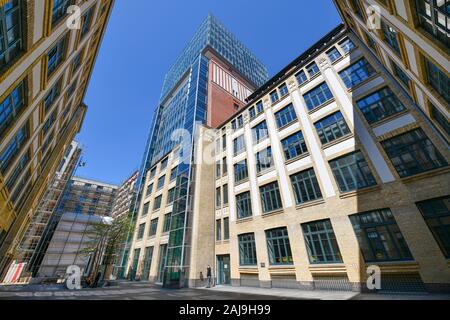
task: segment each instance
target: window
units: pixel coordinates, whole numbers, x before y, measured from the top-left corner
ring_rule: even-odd
[[[358,107],[364,115],[364,116],[370,125],[385,118],[405,110],[405,108],[401,102],[391,90],[389,87],[384,87],[386,88],[381,89],[358,101],[357,102]]]
[[[270,230],[266,230],[266,236],[268,252],[269,260],[270,265],[280,265],[293,264],[293,259],[290,246],[287,228],[285,227]]]
[[[292,123],[297,120],[297,118],[295,110],[293,105],[291,104],[290,104],[284,108],[276,113],[275,115],[277,126],[279,129],[284,127],[291,123]]]
[[[12,139],[0,155],[0,172],[4,175],[14,160],[17,155],[21,150],[23,146],[29,138],[29,132],[28,123],[22,127]]]
[[[219,219],[217,220],[216,221],[216,241],[221,241],[222,239],[221,221],[220,219]]]
[[[21,8],[20,4],[23,2],[15,0],[16,1],[3,1],[4,4],[0,6],[0,71],[6,68],[18,55],[22,50],[24,46],[22,38],[22,25]]]
[[[250,107],[248,113],[249,111],[249,117],[251,120],[255,118],[256,116],[256,114],[255,107]]]
[[[256,157],[256,163],[257,173],[260,173],[273,167],[274,163],[273,162],[273,158],[272,154],[271,147],[269,147],[259,152],[257,152]]]
[[[6,129],[10,127],[12,123],[16,120],[23,110],[25,106],[25,95],[24,82],[22,81],[17,87],[13,89],[13,90],[4,100],[0,102],[0,136],[6,131]]]
[[[338,244],[330,220],[325,220],[302,224],[302,229],[308,253],[310,264],[331,263],[341,263],[342,259]]]
[[[150,271],[152,261],[153,253],[153,246],[151,246],[145,248],[145,252],[143,264],[143,269],[141,279],[144,280],[148,280],[148,276]]]
[[[146,196],[152,195],[151,194],[153,190],[153,183],[149,185],[148,186],[146,192]]]
[[[296,78],[299,85],[300,85],[307,81],[308,79],[305,72],[303,70],[301,71],[295,75]]]
[[[368,165],[363,155],[360,151],[358,151],[330,161],[329,163],[341,192],[346,192],[363,188],[375,185],[376,181],[372,174]]]
[[[308,109],[310,111],[318,107],[333,98],[333,96],[326,82],[325,82],[303,95],[304,98]]]
[[[25,167],[28,165],[30,158],[30,153],[28,150],[21,158],[15,168],[11,175],[8,179],[6,183],[6,186],[9,191],[11,191],[13,186],[16,182],[21,173],[25,171]]]
[[[234,131],[235,130],[237,129],[236,120],[232,120],[231,123],[231,127]]]
[[[377,46],[375,42],[371,36],[366,32],[364,31],[365,36],[368,47],[372,49],[375,53],[377,53],[377,49],[376,51]]]
[[[142,217],[146,216],[149,212],[149,208],[150,202],[146,202],[143,207],[142,216]]]
[[[322,196],[320,188],[313,168],[306,170],[290,176],[291,181],[293,189],[295,194],[296,204],[299,205],[304,203],[322,198]]]
[[[318,135],[320,139],[322,144],[326,144],[331,142],[344,136],[349,134],[350,130],[347,125],[345,120],[341,112],[337,112],[333,114],[322,119],[314,124]]]
[[[159,190],[163,188],[165,180],[165,175],[161,176],[158,180],[157,185],[157,190]]]
[[[338,50],[334,47],[331,50],[327,51],[327,54],[329,58],[332,63],[336,61],[337,60],[342,57],[342,56]]]
[[[345,53],[346,54],[348,54],[355,46],[353,42],[348,38],[347,38],[340,42],[339,41],[339,45]]]
[[[271,102],[274,103],[278,101],[279,99],[278,93],[275,89],[274,91],[270,93]]]
[[[239,262],[241,266],[246,266],[257,265],[257,258],[255,238],[254,233],[248,233],[246,234],[242,234],[238,236],[239,250]]]
[[[233,144],[234,156],[235,156],[245,151],[245,139],[244,135],[241,135],[233,140]]]
[[[171,213],[167,213],[169,214],[165,214],[164,218],[164,222],[163,231],[165,233],[170,231],[171,221]]]
[[[223,136],[222,134],[222,150],[226,150],[227,142],[225,133]]]
[[[310,76],[311,77],[312,77],[320,72],[320,71],[316,63],[314,61],[313,63],[306,67],[307,71]]]
[[[352,8],[355,13],[359,18],[364,19],[362,12],[361,7],[358,0],[351,0],[351,4]]]
[[[81,19],[82,25],[80,39],[83,39],[84,37],[87,33],[88,32],[91,25],[93,13],[93,7],[91,7],[83,16]]]
[[[220,178],[221,176],[221,165],[220,160],[217,160],[216,163],[216,178]]]
[[[166,169],[166,168],[168,164],[168,158],[165,158],[165,159],[161,161],[161,166],[160,170],[162,171],[162,170]]]
[[[224,205],[228,205],[228,184],[224,184],[226,185],[223,185],[223,203]]]
[[[263,209],[263,213],[269,213],[273,211],[275,211],[279,209],[282,209],[282,203],[278,185],[278,182],[274,182],[269,184],[268,184],[259,188],[260,192],[261,200]]]
[[[251,201],[250,192],[246,192],[236,195],[236,201],[237,215],[238,219],[243,219],[252,216],[252,212]]]
[[[76,80],[78,79],[74,80],[67,90],[67,98],[70,98],[72,96],[76,89],[77,83],[78,81]]]
[[[256,111],[257,115],[261,114],[264,110],[262,101],[258,101],[260,102],[256,103]]]
[[[221,205],[221,188],[219,187],[217,188],[216,189],[216,206],[218,209]]]
[[[75,74],[77,70],[78,70],[81,65],[81,60],[83,52],[84,51],[80,51],[75,57],[73,60],[72,65],[72,74]]]
[[[450,259],[450,196],[446,196],[446,197],[435,199],[425,201],[417,203],[417,205],[423,216],[423,217],[427,224],[436,241],[439,245],[444,255],[448,259]]]
[[[152,169],[151,168],[150,174],[150,178],[149,176],[150,179],[154,177],[156,173],[156,167]]]
[[[409,91],[410,85],[410,79],[404,71],[395,63],[391,60],[390,59],[393,70],[394,76],[396,76],[400,81],[400,82],[404,84]]]
[[[382,145],[387,154],[398,173],[400,177],[405,177],[428,171],[446,166],[447,162],[420,128],[383,141],[382,140]]]
[[[173,203],[175,198],[175,188],[176,187],[172,188],[168,191],[168,198],[167,203],[168,205]]]
[[[279,87],[278,88],[280,96],[283,97],[289,93],[288,88],[286,84],[284,84]]]
[[[363,256],[366,262],[387,261],[412,260],[413,258],[392,213],[389,209],[384,209],[352,215],[350,218],[354,230]]]
[[[49,91],[48,93],[44,99],[44,106],[45,114],[47,114],[50,109],[53,105],[56,100],[59,96],[61,92],[62,82],[62,76],[53,86]]]
[[[227,174],[227,157],[224,157],[222,160],[222,174],[225,175]]]
[[[151,220],[149,233],[149,237],[155,236],[157,231],[158,222],[158,218]]]
[[[434,119],[445,132],[450,136],[450,124],[447,118],[439,111],[437,107],[430,103],[430,111],[432,119]]]
[[[265,120],[263,121],[254,127],[253,126],[252,131],[253,143],[256,144],[260,142],[267,137],[268,137],[268,129],[266,121]]]
[[[156,211],[154,210],[159,210],[161,206],[162,196],[161,194],[160,196],[159,196],[154,199],[154,203],[153,210]]]
[[[444,1],[426,0],[416,0],[417,13],[419,20],[420,26],[436,39],[441,42],[448,47],[450,46],[449,36],[450,30],[449,5],[448,0]]]
[[[243,120],[243,116],[241,115],[237,117],[237,129],[238,129],[242,128],[244,124]]]
[[[287,161],[291,159],[295,158],[307,152],[309,152],[308,151],[303,135],[301,131],[299,131],[295,133],[282,140],[281,142],[283,149],[285,160]]]
[[[49,78],[57,68],[57,67],[61,65],[65,58],[66,52],[66,45],[68,36],[67,35],[62,38],[48,51],[47,56],[48,61],[47,68],[47,72]]]
[[[427,83],[446,101],[450,104],[450,78],[446,75],[447,74],[434,64],[428,60],[429,59],[424,58],[425,62]]]
[[[223,219],[223,224],[224,232],[223,239],[225,240],[229,240],[229,218],[227,217]]]
[[[398,54],[400,54],[400,49],[398,40],[397,35],[397,31],[389,25],[385,23],[382,19],[381,24],[381,29],[383,36],[383,40]]]
[[[247,161],[246,159],[234,164],[235,178],[235,182],[238,183],[248,178]]]
[[[339,72],[339,74],[346,86],[349,89],[367,79],[375,73],[375,71],[368,61],[364,58]]]
[[[175,180],[177,176],[178,172],[178,166],[175,167],[171,169],[170,180],[171,181]]]
[[[145,229],[145,223],[143,223],[139,225],[138,230],[137,239],[140,240],[143,238]]]
[[[53,4],[52,15],[52,27],[54,27],[62,18],[66,16],[68,8],[75,2],[72,0],[54,0]]]

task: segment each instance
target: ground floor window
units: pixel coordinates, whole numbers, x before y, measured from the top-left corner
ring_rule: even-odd
[[[338,263],[342,262],[342,259],[338,244],[330,221],[328,218],[327,220],[317,221],[309,223],[303,224],[302,225],[303,232],[306,245],[308,251],[309,259],[311,264],[326,263]]]
[[[248,233],[246,234],[242,234],[238,236],[239,250],[240,264],[241,266],[250,265],[257,265],[257,259],[255,239],[254,233]]]
[[[274,265],[293,264],[293,259],[289,241],[288,232],[286,227],[281,227],[283,228],[279,228],[268,230],[266,230],[266,236],[268,251],[270,265]]]

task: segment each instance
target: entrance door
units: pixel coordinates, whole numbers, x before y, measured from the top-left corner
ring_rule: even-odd
[[[228,255],[219,255],[221,256],[217,256],[217,284],[220,285],[227,285],[231,284],[230,271],[230,256]]]

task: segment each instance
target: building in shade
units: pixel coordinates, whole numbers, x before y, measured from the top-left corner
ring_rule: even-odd
[[[122,184],[117,191],[116,195],[112,209],[111,217],[115,219],[120,218],[130,213],[130,208],[132,204],[135,200],[136,190],[136,183],[138,176],[138,171],[136,171],[126,180]]]
[[[267,69],[250,51],[213,16],[209,15],[201,25],[194,36],[169,70],[165,78],[159,104],[156,108],[140,172],[138,197],[134,207],[135,217],[141,216],[137,222],[136,232],[126,251],[131,253],[128,263],[131,274],[135,273],[141,260],[146,260],[146,268],[150,268],[149,260],[152,255],[159,257],[160,265],[159,272],[150,272],[152,279],[163,282],[165,286],[183,286],[198,273],[196,269],[190,269],[191,251],[191,233],[192,223],[201,217],[192,215],[195,179],[190,179],[195,171],[195,166],[190,163],[194,151],[190,145],[183,148],[183,152],[175,155],[174,150],[179,147],[183,137],[190,139],[198,133],[195,129],[198,123],[214,127],[245,106],[245,100],[254,90],[268,79]],[[171,219],[166,223],[167,237],[161,241],[142,241],[141,231],[162,227],[162,223],[169,200],[167,196],[167,185],[173,185],[171,192]],[[156,219],[157,214],[142,214],[142,210],[148,210],[151,204],[154,212],[159,212],[158,220],[162,222],[157,226]],[[154,246],[153,252],[147,247]],[[156,217],[151,222],[149,217]],[[150,191],[153,185],[154,192]]]
[[[450,61],[450,24],[449,1],[443,0],[370,1],[362,0],[353,0],[351,1],[334,1],[345,23],[357,37],[361,39],[389,72],[393,75],[432,122],[441,135],[449,142],[450,138]],[[381,22],[380,29],[369,30],[366,22],[369,5],[378,7],[381,15]]]
[[[2,0],[0,5],[0,257],[0,277],[4,276],[12,261],[16,258],[17,248],[30,222],[29,216],[37,211],[39,203],[72,141],[80,129],[87,108],[83,101],[89,80],[114,2],[107,0],[76,1],[81,10],[81,29],[68,29],[66,22],[68,16],[67,9],[75,0],[48,1]]]
[[[93,240],[89,238],[89,225],[93,223],[104,223],[110,221],[114,201],[118,190],[118,186],[92,180],[85,179],[77,177],[73,177],[66,187],[55,213],[47,227],[39,245],[40,249],[33,264],[33,276],[38,278],[53,277],[58,277],[64,275],[67,267],[74,264],[78,265],[82,269],[86,269],[89,259],[80,250],[86,247],[86,243]]]

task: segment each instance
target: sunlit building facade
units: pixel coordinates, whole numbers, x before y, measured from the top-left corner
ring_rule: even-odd
[[[0,255],[0,276],[2,276],[10,263],[15,259],[17,247],[25,232],[49,183],[82,123],[86,110],[83,100],[98,51],[114,1],[102,0],[74,1],[1,0],[0,5]],[[69,16],[68,7],[76,3],[81,9],[80,29],[70,29],[66,23]]]

